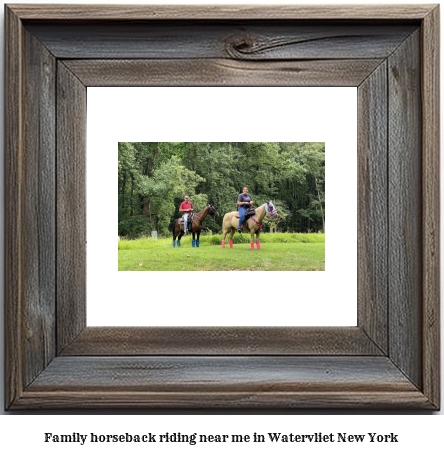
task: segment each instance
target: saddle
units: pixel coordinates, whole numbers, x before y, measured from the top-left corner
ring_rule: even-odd
[[[253,208],[251,208],[247,210],[245,216],[245,220],[248,220],[251,216],[255,215],[255,209]],[[238,210],[235,215],[236,218],[240,218]]]
[[[190,231],[191,231],[192,220],[194,216],[194,214],[189,217],[188,218],[188,225],[187,230]],[[180,225],[184,225],[184,218],[182,217],[178,219],[177,222]]]

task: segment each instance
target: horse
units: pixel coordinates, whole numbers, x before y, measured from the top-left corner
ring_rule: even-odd
[[[203,210],[198,213],[193,215],[191,223],[191,230],[193,239],[192,242],[192,247],[199,247],[199,240],[203,222],[207,215],[211,215],[215,219],[219,214],[216,210],[212,205],[208,204]],[[176,237],[178,237],[177,244],[178,247],[181,247],[180,240],[184,233],[184,229],[183,218],[179,219],[176,219],[173,224],[173,247],[175,247]],[[194,239],[197,233],[197,241]]]
[[[270,213],[270,218],[277,216],[277,212],[271,201],[270,201],[255,209],[255,214],[245,221],[242,227],[243,231],[249,231],[251,235],[251,250],[254,250],[254,235],[256,232],[256,245],[257,249],[260,249],[260,243],[259,239],[262,226],[262,222],[266,213]],[[236,211],[225,214],[224,216],[222,228],[223,232],[222,248],[225,248],[225,239],[228,232],[231,228],[229,243],[230,248],[233,248],[233,241],[232,243],[233,234],[237,231],[239,223],[239,213]]]

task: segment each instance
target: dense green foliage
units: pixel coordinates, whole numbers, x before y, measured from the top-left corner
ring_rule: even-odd
[[[271,220],[266,216],[264,230],[270,226],[281,232],[310,232],[325,231],[325,143],[271,143],[257,142],[233,143],[229,142],[163,143],[138,142],[134,143],[120,142],[118,146],[118,207],[119,235],[134,239],[155,230],[164,235],[171,231],[173,221],[180,216],[178,209],[185,194],[189,195],[196,211],[200,211],[208,203],[213,204],[221,216],[215,221],[209,217],[205,220],[204,227],[216,233],[221,231],[223,214],[237,209],[236,201],[244,186],[248,187],[256,207],[271,199],[275,205],[280,217]]]

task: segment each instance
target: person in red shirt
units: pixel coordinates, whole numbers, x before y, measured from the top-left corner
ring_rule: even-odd
[[[181,204],[179,210],[183,213],[184,223],[184,234],[187,235],[187,228],[188,218],[192,211],[194,210],[193,205],[189,200],[189,196],[185,195],[184,199],[185,199]]]

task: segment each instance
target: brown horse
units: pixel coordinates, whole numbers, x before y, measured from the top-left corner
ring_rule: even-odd
[[[255,210],[255,214],[247,220],[246,220],[242,226],[242,231],[249,231],[251,235],[251,249],[254,250],[254,235],[256,232],[256,243],[257,249],[260,249],[260,244],[259,240],[262,223],[266,213],[269,213],[271,218],[278,215],[274,206],[271,202],[267,202]],[[234,247],[232,240],[234,234],[238,228],[239,220],[239,216],[237,211],[236,211],[225,214],[222,227],[223,233],[222,248],[225,248],[225,240],[227,233],[231,230],[229,241],[230,248]]]
[[[201,230],[202,230],[203,222],[207,215],[211,215],[215,218],[219,215],[214,206],[208,204],[203,210],[198,213],[193,215],[192,219],[191,230],[193,239],[192,242],[192,247],[199,247],[199,241]],[[173,224],[173,247],[175,247],[176,237],[178,237],[177,244],[178,247],[181,247],[180,240],[184,233],[184,226],[183,219],[176,219]],[[197,241],[194,239],[197,233]]]

